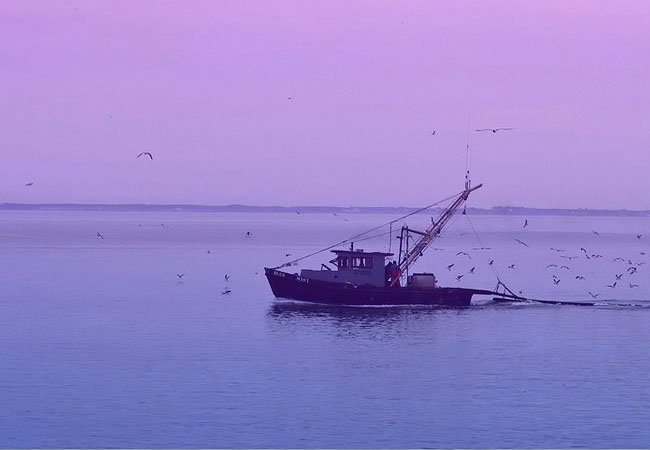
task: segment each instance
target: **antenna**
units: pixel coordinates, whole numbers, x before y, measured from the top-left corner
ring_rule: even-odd
[[[467,131],[466,142],[466,165],[465,170],[466,168],[465,177],[465,190],[469,189],[471,184],[470,177],[470,168],[469,166],[470,160],[469,156],[470,152],[470,135],[471,115],[471,111],[468,115]]]

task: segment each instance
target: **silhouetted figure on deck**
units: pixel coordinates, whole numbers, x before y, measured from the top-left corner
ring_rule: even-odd
[[[399,267],[396,262],[397,261],[392,261],[391,265],[390,266],[390,281],[391,285],[394,281],[393,287],[401,287],[399,277]]]

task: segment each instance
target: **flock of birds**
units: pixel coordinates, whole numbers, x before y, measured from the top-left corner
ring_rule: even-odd
[[[588,260],[597,260],[605,258],[602,254],[589,252],[585,247],[580,247],[577,255],[566,255],[566,249],[550,247],[549,250],[568,262],[558,264],[552,263],[545,266],[544,270],[552,270],[550,282],[557,287],[562,281],[561,274],[568,276],[576,282],[581,282],[588,279],[584,274],[575,272],[573,274],[569,261],[581,258]],[[622,263],[626,266],[618,266],[612,275],[611,281],[605,281],[603,286],[612,290],[627,285],[628,289],[640,288],[636,275],[640,267],[646,264],[646,261],[633,261],[629,258],[616,257],[612,259],[612,263]],[[473,266],[465,273],[455,275],[455,279],[460,282],[466,275],[475,274],[476,266]],[[512,238],[515,243],[530,249],[531,245],[519,238]],[[455,256],[472,259],[471,255],[464,251],[458,251]],[[602,293],[593,291],[586,291],[592,299],[598,298]],[[447,271],[451,272],[453,268],[457,266],[455,262],[446,266]],[[516,270],[516,264],[508,264],[507,270]],[[476,247],[472,250],[490,250],[490,247]],[[529,223],[528,219],[524,219],[522,228],[528,227]],[[636,240],[641,240],[644,235],[635,233]],[[490,259],[487,265],[494,266],[496,260]],[[593,230],[592,233],[596,236],[601,236],[600,232]],[[646,256],[646,252],[639,251],[639,256]],[[524,292],[519,290],[520,295]]]
[[[605,284],[606,288],[614,289],[623,284],[622,276],[634,276],[637,272],[639,267],[646,263],[645,261],[636,262],[616,256],[612,262],[619,262],[626,263],[627,267],[619,273],[615,273],[611,284]],[[570,271],[571,267],[566,264],[548,264],[544,270],[552,269],[560,272],[553,273],[551,279],[554,285],[559,285],[562,280],[557,274],[563,271]],[[603,258],[602,254],[588,252],[583,246],[579,248],[586,260]],[[511,127],[475,129],[476,132],[487,132],[496,133],[500,131],[507,131],[515,129]],[[149,158],[152,162],[154,159],[153,154],[147,150],[138,154],[136,158]],[[222,292],[224,296],[232,292],[228,285],[230,277],[227,273],[224,278],[226,284]],[[530,249],[529,244],[518,238],[512,238],[516,243]],[[581,274],[574,274],[574,280],[583,282],[587,278]],[[455,255],[472,259],[471,255],[464,251],[459,251]],[[628,289],[638,288],[639,284],[627,281]],[[559,255],[560,257],[570,261],[580,256]],[[559,253],[565,253],[564,249],[551,247],[550,250]],[[460,282],[467,274],[456,274],[455,279]],[[185,273],[177,273],[176,276],[181,284]],[[331,214],[344,221],[349,222],[348,218],[343,217],[336,213]],[[602,294],[587,291],[592,298],[597,298]],[[472,266],[467,273],[472,276],[475,272],[476,266]],[[524,219],[522,228],[527,228],[529,224],[528,219]],[[453,263],[446,266],[449,272],[457,265]],[[249,239],[254,236],[251,232],[247,231],[244,236]],[[472,250],[490,250],[490,247],[477,247]],[[34,181],[27,182],[24,187],[34,187]],[[515,270],[515,264],[510,264],[506,266],[508,270]],[[104,236],[98,231],[95,236],[104,241]],[[487,264],[492,267],[495,262],[492,258]],[[640,240],[643,234],[635,234],[636,238]],[[592,230],[593,235],[600,236],[599,232]],[[295,210],[296,215],[303,215],[301,211]],[[436,136],[436,129],[431,134]],[[285,253],[287,257],[292,255],[289,253]],[[443,250],[438,247],[433,250]],[[646,255],[641,250],[640,255]]]

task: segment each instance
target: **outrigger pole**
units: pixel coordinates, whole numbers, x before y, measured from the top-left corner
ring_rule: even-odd
[[[465,190],[459,194],[450,206],[441,213],[437,220],[433,222],[425,232],[419,233],[421,237],[412,249],[408,250],[403,259],[400,259],[399,268],[399,274],[407,273],[409,267],[420,257],[436,236],[438,236],[456,211],[467,199],[470,193],[482,187],[482,183],[474,187],[470,187],[466,180]],[[398,281],[400,277],[396,277],[391,283],[393,287]]]

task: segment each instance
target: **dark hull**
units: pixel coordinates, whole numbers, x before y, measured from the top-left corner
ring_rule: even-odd
[[[428,305],[461,306],[470,306],[472,295],[477,294],[491,294],[492,292],[479,290],[459,288],[439,288],[427,289],[411,287],[393,287],[359,286],[326,282],[301,277],[273,269],[265,268],[265,273],[274,295],[283,298],[318,303],[338,305]]]

